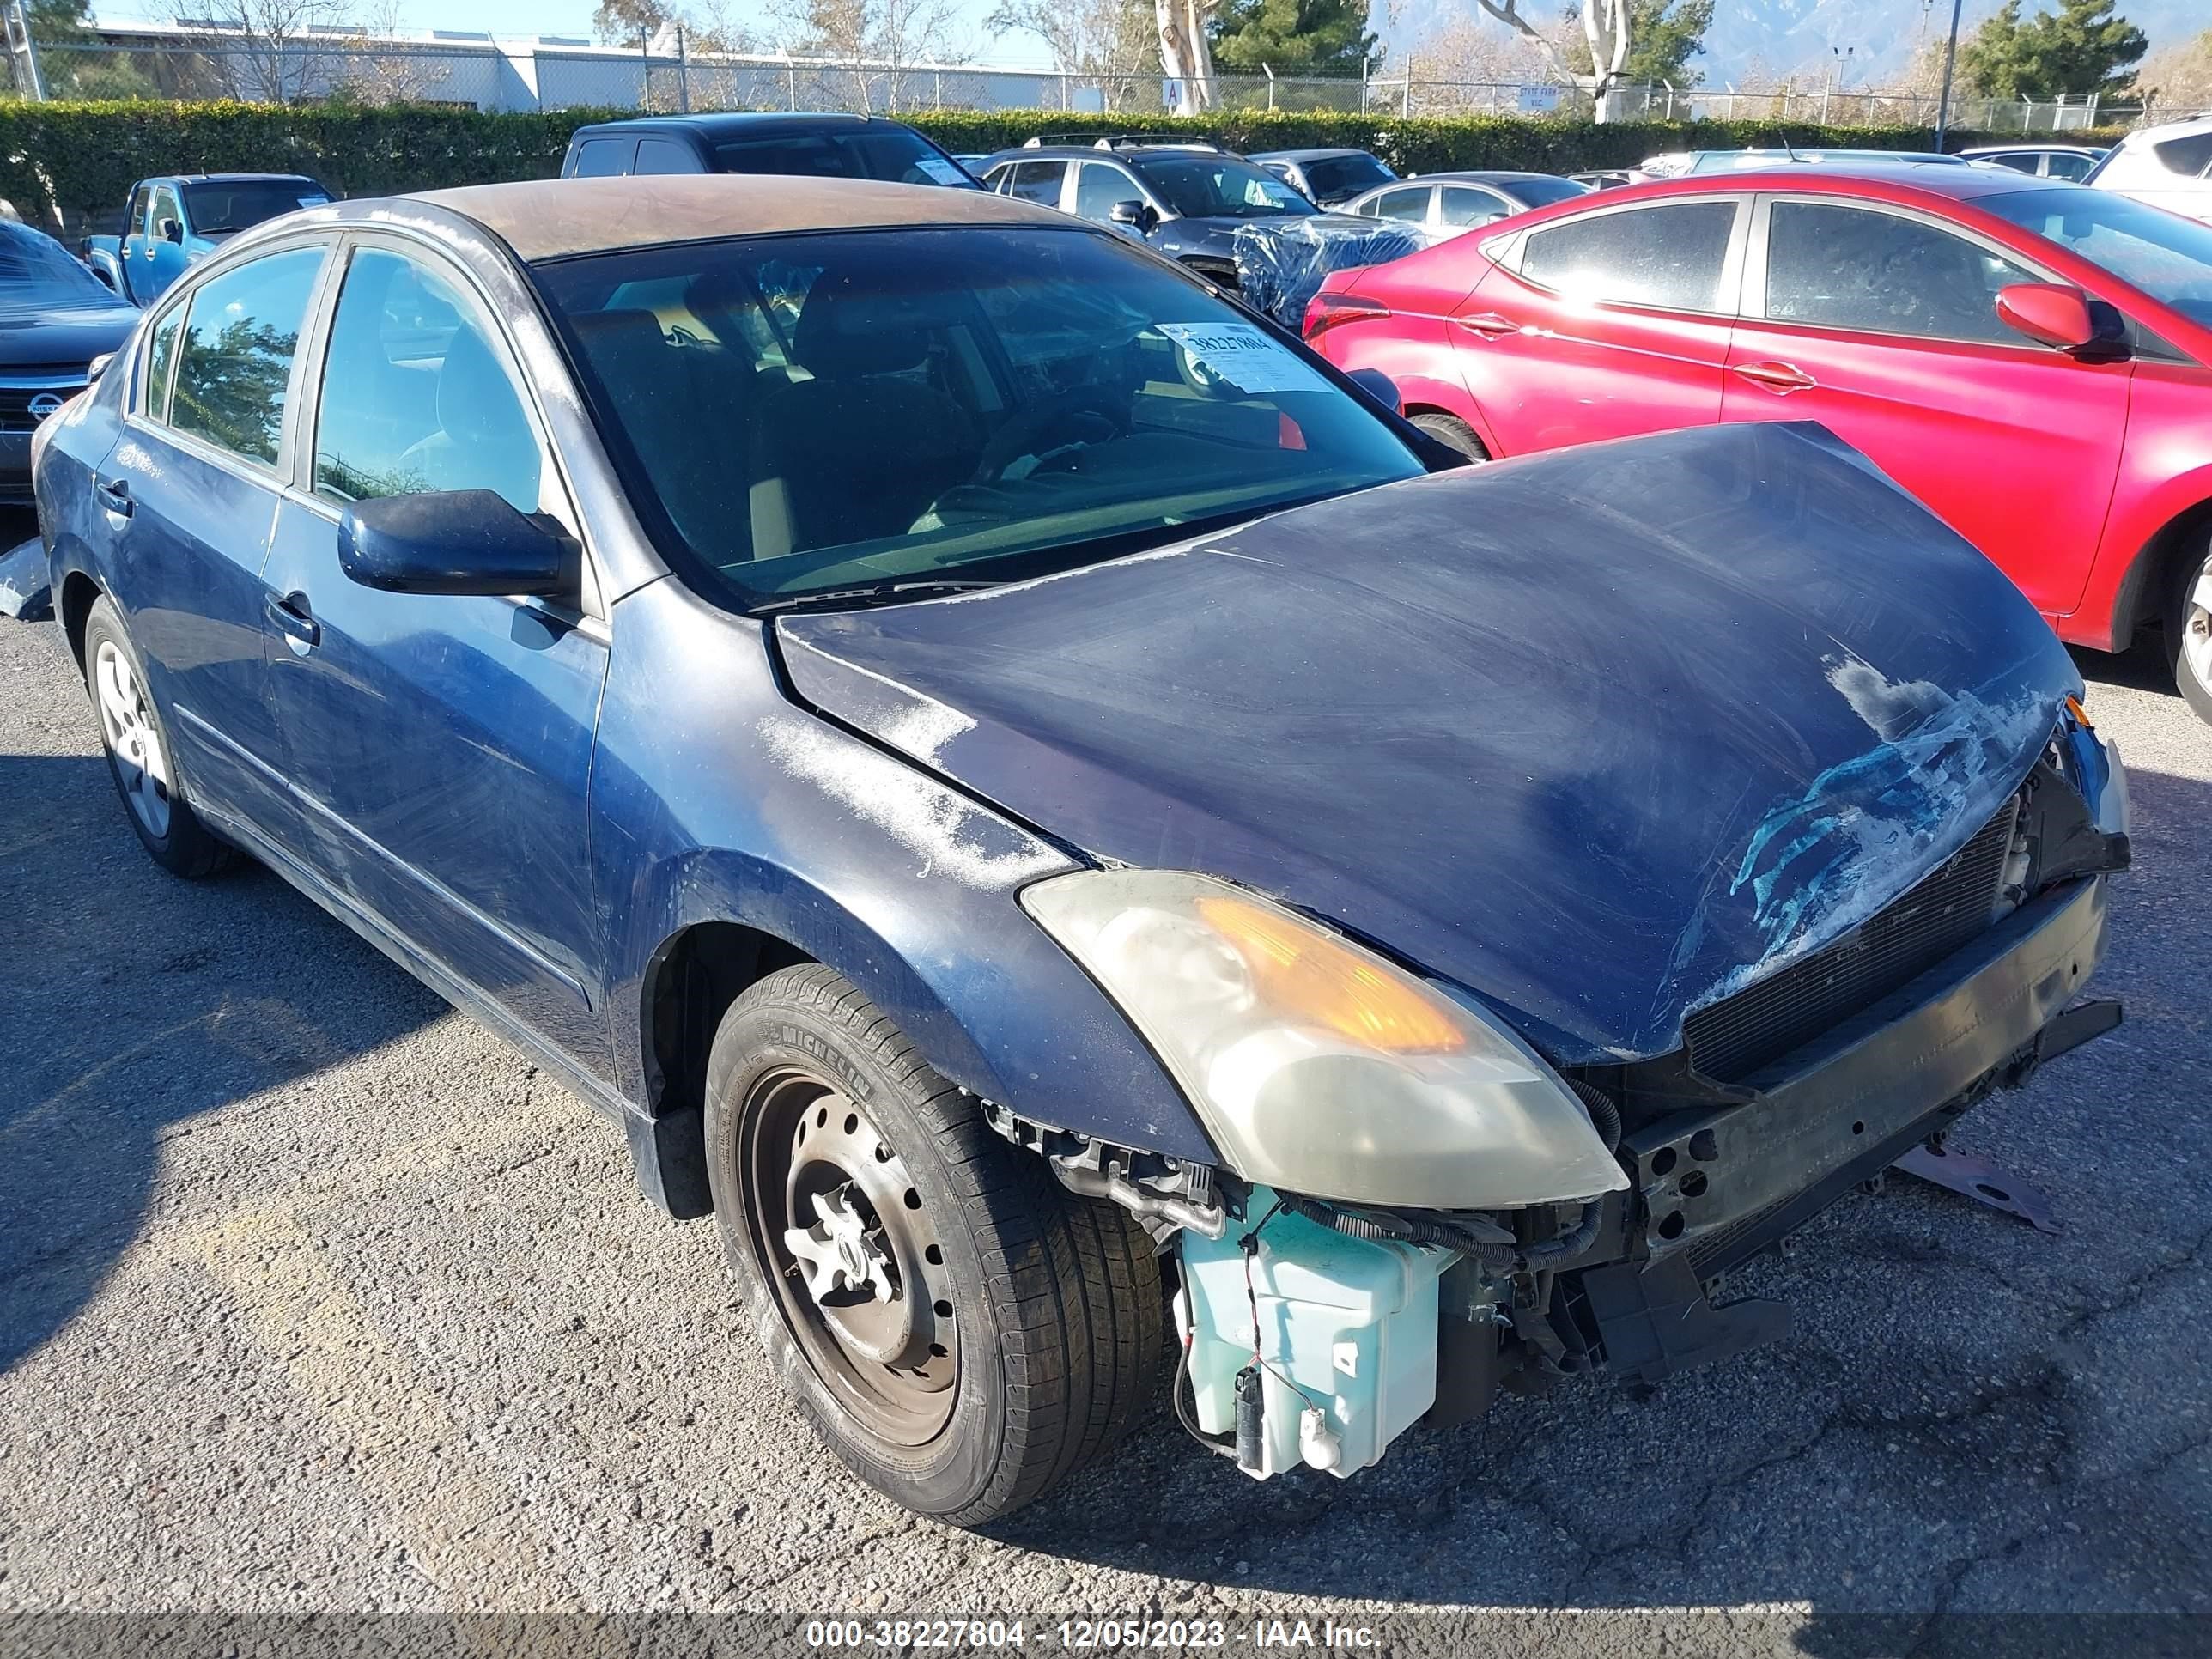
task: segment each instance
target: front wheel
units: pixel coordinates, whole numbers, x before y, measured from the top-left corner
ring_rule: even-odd
[[[2166,647],[2179,691],[2198,717],[2212,724],[2212,550],[2196,563],[2185,562],[2166,608]]]
[[[705,1128],[715,1211],[732,1261],[772,1363],[830,1449],[862,1479],[908,1509],[958,1525],[988,1523],[1030,1501],[1120,1437],[1152,1404],[1166,1346],[1164,1301],[1149,1238],[1118,1208],[1067,1194],[1039,1158],[999,1139],[983,1121],[980,1103],[932,1071],[893,1025],[854,987],[828,969],[810,964],[771,975],[733,1002],[718,1030],[708,1068]]]
[[[1410,416],[1410,422],[1429,436],[1455,450],[1476,462],[1486,461],[1491,459],[1487,449],[1474,428],[1458,417],[1439,411],[1422,411]]]

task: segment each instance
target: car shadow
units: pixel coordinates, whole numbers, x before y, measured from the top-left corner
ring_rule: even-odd
[[[1641,1399],[1601,1379],[1571,1382],[1541,1399],[1505,1398],[1481,1421],[1406,1435],[1381,1464],[1345,1482],[1302,1470],[1260,1485],[1194,1447],[1165,1413],[1103,1463],[994,1531],[1023,1548],[1208,1588],[1493,1607],[1796,1607],[1790,1625],[1802,1650],[1837,1656],[1915,1649],[1921,1619],[1879,1620],[1906,1609],[2185,1611],[2212,1603],[2212,1465],[2191,1451],[2212,1439],[2212,1412],[2199,1380],[2212,1360],[2204,1310],[2212,1244],[2212,1119],[2197,1109],[2212,1033],[2212,939],[2200,925],[2211,859],[2212,784],[2144,769],[2132,774],[2136,868],[2112,886],[2112,945],[2090,991],[2125,1000],[2129,1023],[1965,1118],[1955,1141],[2042,1189],[2066,1226],[2059,1238],[1902,1176],[1830,1210],[1786,1255],[1766,1257],[1732,1279],[1726,1294],[1776,1297],[1794,1310],[1793,1334],[1735,1360],[1676,1376]]]
[[[444,1005],[258,865],[204,883],[180,882],[151,864],[127,826],[104,759],[94,755],[0,755],[0,881],[9,943],[0,992],[0,1038],[6,1048],[0,1112],[0,1370],[36,1349],[92,1297],[145,1219],[165,1141],[192,1131],[195,1121],[387,1042],[435,1018]]]

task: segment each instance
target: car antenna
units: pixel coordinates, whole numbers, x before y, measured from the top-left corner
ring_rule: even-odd
[[[1801,159],[1796,154],[1787,137],[1785,133],[1778,135],[1780,143],[1789,161],[1796,164]]]

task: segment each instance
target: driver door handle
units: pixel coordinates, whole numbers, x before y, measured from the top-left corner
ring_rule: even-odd
[[[130,518],[134,506],[127,482],[121,479],[97,482],[94,488],[101,505],[106,512],[118,518]]]
[[[1790,363],[1772,361],[1732,365],[1732,372],[1739,376],[1780,392],[1814,388],[1817,384],[1814,377]]]
[[[1495,337],[1517,331],[1520,325],[1493,312],[1456,317],[1454,321],[1463,329],[1486,337]]]
[[[265,600],[264,613],[270,622],[290,639],[304,647],[312,648],[319,642],[319,625],[310,614],[307,598],[304,592],[295,592],[280,598],[271,595]]]

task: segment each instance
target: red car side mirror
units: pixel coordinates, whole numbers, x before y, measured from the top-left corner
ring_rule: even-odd
[[[2102,334],[2087,295],[2074,286],[2060,283],[2014,283],[2002,289],[1996,298],[1996,309],[2001,320],[2033,340],[2072,353],[2100,343]]]

